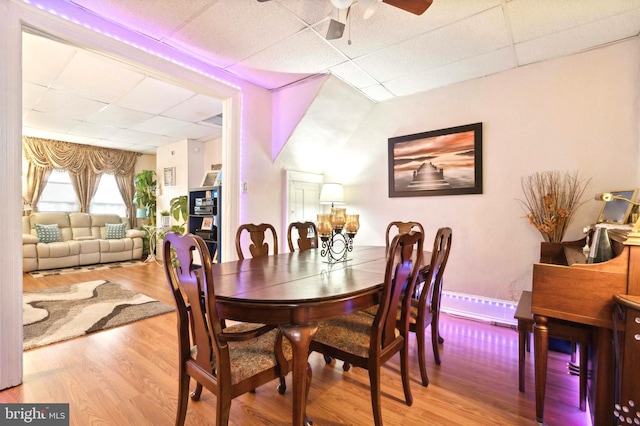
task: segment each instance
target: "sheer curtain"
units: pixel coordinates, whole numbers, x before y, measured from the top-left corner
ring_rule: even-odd
[[[137,153],[114,149],[96,147],[46,139],[24,136],[23,141],[23,148],[25,156],[29,164],[23,196],[25,202],[30,203],[35,210],[37,201],[52,169],[63,169],[68,171],[82,211],[87,212],[89,208],[89,204],[96,190],[102,173],[110,173],[115,176],[121,194],[127,208],[127,215],[132,227],[135,223],[135,212],[133,208],[133,188],[134,170]]]

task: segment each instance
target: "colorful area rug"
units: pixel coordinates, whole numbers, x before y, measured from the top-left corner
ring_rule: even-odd
[[[130,261],[115,262],[111,263],[90,265],[48,270],[35,271],[29,273],[32,277],[38,278],[56,275],[61,275],[73,273],[120,268],[125,267],[147,265],[145,262],[138,260],[128,260]]]
[[[173,311],[174,308],[147,296],[127,289],[118,284],[103,280],[97,280],[66,286],[56,287],[30,292],[25,292],[23,296],[24,340],[24,350],[46,345],[133,322]]]

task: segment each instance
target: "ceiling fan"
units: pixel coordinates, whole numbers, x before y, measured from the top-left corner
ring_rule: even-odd
[[[358,0],[358,2],[364,10],[364,19],[366,19],[373,15],[381,3],[385,3],[416,15],[420,15],[426,11],[432,4],[433,0]],[[330,0],[333,5],[339,9],[346,9],[353,5],[356,1],[354,0]]]
[[[331,17],[329,28],[325,39],[330,40],[337,39],[342,37],[346,24],[346,20],[350,15],[351,7],[357,2],[359,6],[363,11],[363,18],[368,19],[376,12],[381,3],[385,3],[416,15],[420,15],[426,11],[431,5],[434,0],[341,0],[330,0],[331,4],[337,9],[337,16]],[[351,44],[351,39],[348,43]]]
[[[346,23],[346,19],[349,15],[351,6],[358,3],[363,12],[363,18],[367,19],[375,13],[381,3],[385,3],[413,14],[420,15],[424,13],[432,4],[434,0],[330,0],[331,4],[337,9],[337,19],[331,18],[329,29],[326,38],[328,40],[337,39],[342,37]],[[271,1],[269,0],[257,0],[261,2]]]

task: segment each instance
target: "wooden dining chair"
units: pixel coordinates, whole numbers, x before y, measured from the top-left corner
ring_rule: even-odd
[[[297,231],[298,237],[297,241],[298,249],[301,251],[312,249],[318,247],[318,236],[316,226],[313,222],[308,221],[306,222],[292,222],[287,229],[287,239],[290,252],[295,252],[294,238],[293,231]]]
[[[425,236],[424,228],[419,222],[411,221],[404,222],[400,221],[393,221],[388,224],[385,236],[385,246],[388,250],[391,242],[394,236],[400,233],[407,233],[413,230],[420,232]]]
[[[187,411],[190,378],[196,380],[196,388],[191,394],[191,400],[198,401],[204,386],[216,395],[216,425],[228,425],[232,399],[277,378],[283,378],[292,368],[292,351],[288,340],[284,339],[276,327],[241,323],[223,329],[216,308],[216,299],[211,271],[211,259],[205,243],[200,237],[191,234],[183,235],[171,232],[164,237],[163,260],[167,279],[177,310],[178,348],[179,352],[178,399],[176,426],[184,425]],[[199,256],[201,265],[194,264],[194,252]]]
[[[240,260],[245,259],[245,254],[243,251],[243,234],[248,232],[251,242],[248,247],[248,250],[252,257],[259,257],[271,254],[278,254],[278,240],[275,228],[269,224],[262,223],[258,225],[252,224],[242,224],[237,230],[235,239],[237,254]],[[270,254],[268,242],[264,242],[267,237],[267,233],[271,233],[272,247],[273,249]]]
[[[410,296],[414,287],[420,264],[423,248],[423,234],[418,231],[396,235],[391,242],[387,255],[385,275],[377,311],[375,316],[362,312],[321,321],[317,332],[310,345],[310,350],[322,353],[327,361],[336,358],[355,366],[367,369],[369,373],[372,408],[375,425],[382,426],[380,377],[381,366],[399,351],[401,363],[401,374],[406,404],[410,406],[413,401],[410,389],[409,373],[408,343],[407,339],[409,324]],[[402,321],[396,322],[397,306],[403,305]]]
[[[452,230],[448,227],[442,227],[437,231],[433,244],[430,261],[420,272],[414,292],[411,299],[411,305],[409,321],[409,330],[415,333],[417,341],[418,356],[422,382],[422,386],[428,386],[429,382],[426,367],[426,350],[425,331],[431,325],[431,335],[432,347],[436,364],[440,366],[441,360],[438,346],[444,342],[439,331],[439,319],[443,276],[450,252],[452,239]],[[402,320],[400,310],[397,317],[400,325]]]

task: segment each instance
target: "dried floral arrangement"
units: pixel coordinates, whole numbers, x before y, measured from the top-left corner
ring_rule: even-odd
[[[565,233],[576,211],[586,201],[582,201],[585,190],[592,179],[581,179],[577,172],[572,173],[553,171],[544,171],[522,178],[521,184],[524,195],[524,200],[519,200],[530,222],[541,234],[545,242],[562,242]]]

